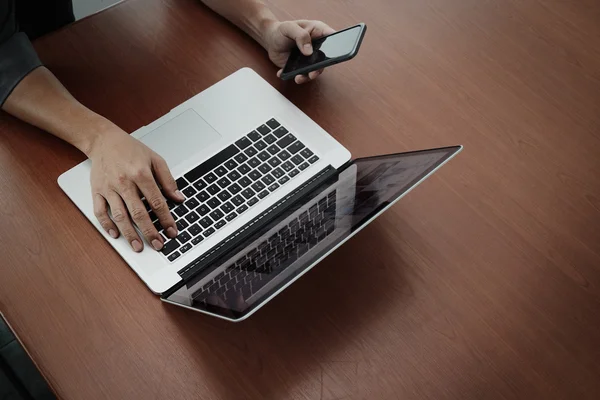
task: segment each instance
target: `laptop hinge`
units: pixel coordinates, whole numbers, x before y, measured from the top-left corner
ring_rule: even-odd
[[[328,166],[313,177],[280,200],[275,204],[253,219],[244,226],[180,270],[178,274],[182,277],[183,283],[202,271],[229,252],[261,228],[267,224],[306,195],[324,183],[338,174],[337,170],[331,166]],[[177,285],[168,292],[171,292],[182,285]]]

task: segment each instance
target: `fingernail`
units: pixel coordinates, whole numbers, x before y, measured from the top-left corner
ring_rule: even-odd
[[[163,245],[161,241],[157,239],[154,239],[152,242],[154,249],[158,251],[158,250],[162,249]]]
[[[177,236],[177,230],[175,228],[171,227],[169,227],[166,232],[169,237],[173,238]]]
[[[108,232],[111,237],[116,239],[118,236],[116,231],[112,229],[108,229],[110,230]]]
[[[133,240],[131,243],[131,245],[134,251],[138,252],[142,251],[142,245],[139,240]]]
[[[181,199],[182,200],[186,199],[185,198],[183,194],[182,194],[178,189],[175,193],[177,197]]]

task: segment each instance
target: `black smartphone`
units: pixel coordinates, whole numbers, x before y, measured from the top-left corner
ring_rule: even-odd
[[[342,62],[347,61],[355,57],[358,52],[361,43],[366,31],[366,26],[363,22],[359,24],[334,33],[330,35],[312,40],[313,52],[311,56],[304,56],[297,47],[293,49],[283,70],[281,75],[281,79],[286,80],[292,79],[297,75],[307,75],[309,72],[314,71]]]

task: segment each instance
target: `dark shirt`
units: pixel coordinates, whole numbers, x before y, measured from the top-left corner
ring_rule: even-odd
[[[0,0],[0,106],[4,104],[5,100],[22,79],[33,70],[42,65],[30,41],[42,35],[74,21],[72,6],[71,0]]]

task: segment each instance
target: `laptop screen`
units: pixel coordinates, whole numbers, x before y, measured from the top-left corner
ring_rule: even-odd
[[[294,281],[365,226],[393,203],[426,178],[462,148],[459,146],[366,158],[355,160],[337,176],[336,181],[326,183],[260,230],[246,242],[209,268],[191,279],[164,300],[232,320],[243,319]]]

